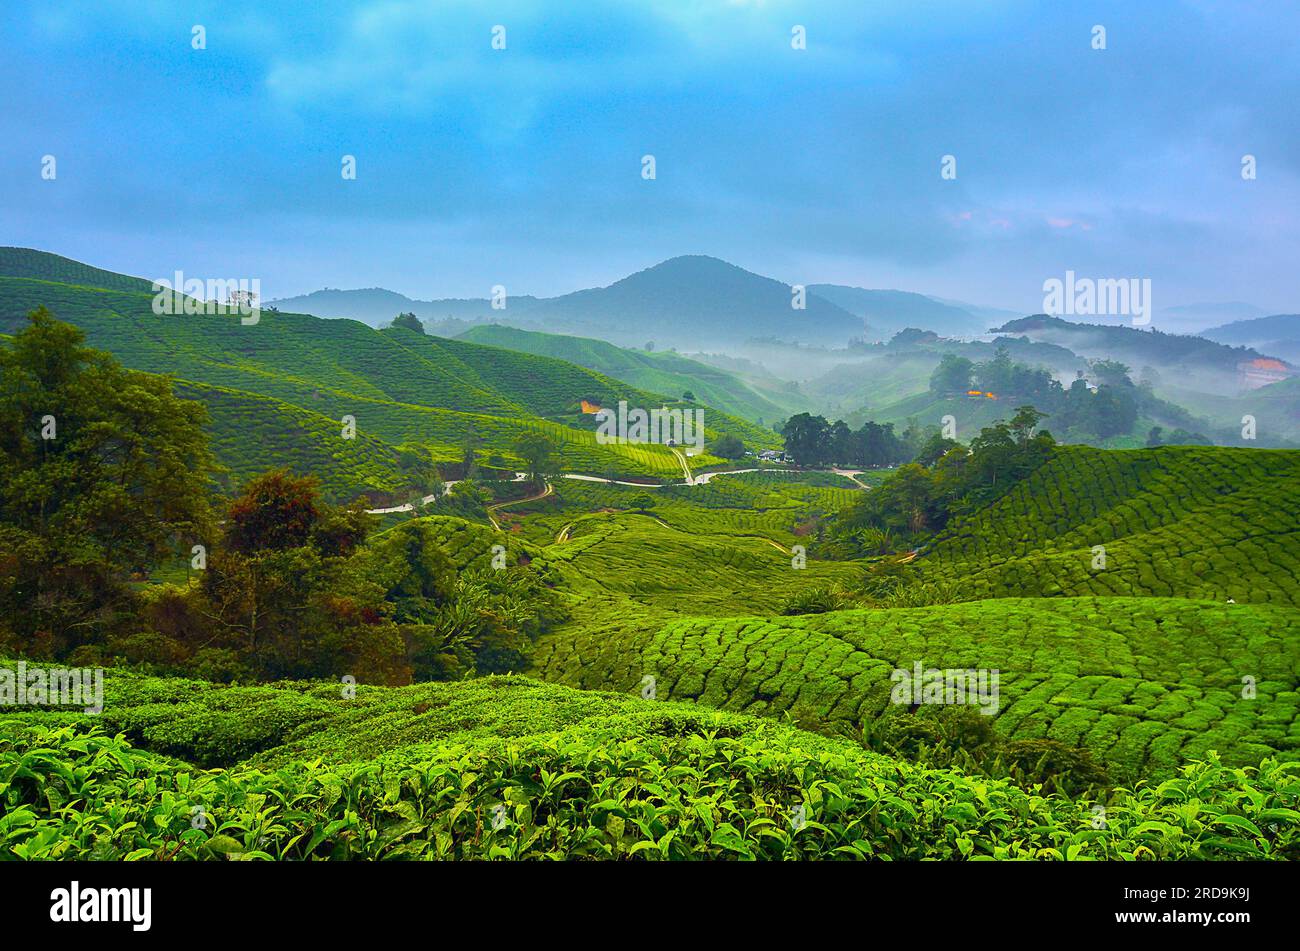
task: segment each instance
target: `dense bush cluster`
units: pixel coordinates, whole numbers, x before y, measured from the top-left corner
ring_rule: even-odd
[[[320,498],[314,481],[276,470],[252,480],[227,508],[221,534],[185,583],[150,585],[117,623],[44,650],[38,638],[12,638],[7,649],[39,658],[68,658],[79,664],[128,663],[158,671],[189,672],[220,682],[349,675],[362,682],[407,683],[413,680],[457,679],[475,673],[521,670],[528,666],[532,642],[564,614],[544,575],[527,566],[521,549],[495,557],[492,543],[457,519],[424,518],[407,521],[369,540],[372,518],[358,507],[334,508]]]
[[[620,705],[566,729],[489,743],[453,737],[434,746],[400,749],[368,763],[295,759],[274,770],[242,765],[215,771],[177,770],[173,762],[106,735],[70,727],[17,730],[0,742],[0,850],[13,858],[170,859],[813,859],[1129,859],[1296,858],[1299,784],[1293,769],[1268,760],[1252,770],[1224,767],[1213,757],[1156,786],[1119,789],[1097,804],[1022,790],[1012,784],[902,763],[749,718],[634,700],[635,713]]]

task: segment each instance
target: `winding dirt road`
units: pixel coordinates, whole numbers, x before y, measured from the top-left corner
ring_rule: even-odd
[[[650,490],[662,488],[667,485],[678,486],[707,485],[716,476],[757,472],[791,472],[828,471],[847,477],[864,489],[870,488],[856,478],[863,470],[838,469],[824,470],[815,470],[756,468],[711,471],[693,477],[686,459],[678,450],[672,449],[682,466],[686,481],[679,483],[644,483],[618,480],[595,476],[572,473],[562,473],[558,477],[579,481],[627,486]],[[489,519],[497,525],[490,512],[506,506],[545,497],[552,494],[553,490],[549,482],[546,491],[530,498],[498,503],[488,507]],[[379,515],[410,511],[416,507],[416,503],[407,503],[402,505],[366,510],[371,514]],[[437,498],[434,493],[423,497],[417,505],[421,508]],[[464,480],[452,480],[444,484],[443,495],[448,494],[453,486]],[[512,482],[522,482],[527,480],[527,473],[517,472]]]

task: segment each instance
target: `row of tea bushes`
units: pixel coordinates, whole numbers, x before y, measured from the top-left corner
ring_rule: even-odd
[[[105,735],[62,728],[0,739],[0,848],[7,858],[128,860],[495,859],[781,860],[804,859],[1296,859],[1300,788],[1293,769],[1268,760],[1257,769],[1229,769],[1212,757],[1162,784],[1115,791],[1105,804],[1032,794],[1006,783],[916,767],[845,747],[817,747],[796,732],[736,722],[701,723],[688,712],[664,713],[662,733],[613,742],[572,731],[510,743],[447,746],[388,755],[380,762],[352,765],[298,760],[274,770],[191,771]]]
[[[1294,686],[1300,670],[1300,611],[1281,607],[1219,604],[1176,599],[1080,598],[1076,599],[1003,599],[914,609],[854,610],[787,618],[686,619],[669,623],[653,636],[639,635],[641,674],[654,676],[660,698],[691,700],[717,708],[780,716],[788,714],[848,732],[859,731],[890,707],[894,671],[914,668],[1000,671],[995,727],[1009,738],[1043,738],[1086,748],[1121,779],[1170,775],[1181,764],[1216,750],[1232,765],[1253,764],[1268,756],[1300,760],[1300,695]],[[618,674],[636,665],[620,662]]]
[[[953,524],[930,545],[918,563],[925,578],[958,578],[968,597],[1045,596],[1093,594],[1171,596],[1300,605],[1300,451],[1201,447],[1164,447],[1147,450],[1108,451],[1072,446],[1058,449],[1052,460],[991,505]]]

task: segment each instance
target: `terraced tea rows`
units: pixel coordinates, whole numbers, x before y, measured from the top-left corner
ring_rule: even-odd
[[[778,609],[788,595],[810,580],[852,579],[861,571],[857,566],[809,560],[807,569],[793,569],[790,555],[765,538],[692,534],[661,524],[651,516],[628,514],[611,517],[586,519],[576,523],[568,541],[548,548],[547,559],[566,567],[576,592],[595,598],[614,595],[645,603],[658,603],[689,614]]]
[[[0,247],[0,274],[5,276],[63,283],[87,287],[139,292],[151,292],[151,281],[104,270],[58,255],[26,248]]]
[[[1168,446],[1151,450],[1105,451],[1076,446],[1060,448],[1053,460],[992,505],[952,525],[917,561],[925,577],[955,579],[966,597],[1077,595],[1081,594],[1152,595],[1300,605],[1300,451]]]
[[[917,609],[857,610],[791,618],[684,619],[668,623],[651,637],[625,638],[620,657],[601,670],[565,666],[553,655],[543,673],[574,686],[603,680],[610,686],[634,691],[646,675],[654,676],[660,698],[693,700],[712,707],[771,715],[798,712],[801,718],[855,729],[882,714],[890,702],[892,670],[914,667],[1000,670],[997,729],[1012,738],[1047,738],[1089,748],[1121,776],[1168,775],[1178,764],[1216,750],[1230,763],[1255,763],[1268,754],[1300,759],[1300,612],[1290,608],[1211,604],[1174,599],[1081,598],[1052,600],[1012,599]],[[1257,696],[1242,698],[1247,677]]]
[[[243,391],[178,381],[173,387],[179,396],[204,402],[210,414],[209,433],[212,449],[228,470],[220,479],[230,489],[269,469],[286,465],[299,472],[320,473],[322,494],[331,502],[353,498],[358,492],[385,493],[400,490],[406,483],[396,447],[365,432],[358,432],[354,440],[340,440],[340,421],[269,397],[259,397]]]
[[[529,540],[542,545],[560,536],[566,527],[571,538],[583,523],[608,517],[612,513],[637,511],[648,495],[653,504],[646,512],[661,525],[694,534],[767,539],[786,551],[798,543],[815,550],[815,545],[799,528],[816,516],[831,514],[850,501],[860,489],[839,486],[851,481],[835,475],[836,486],[810,485],[791,478],[773,478],[767,473],[718,474],[707,484],[687,485],[675,484],[645,488],[599,482],[559,479],[554,484],[554,494],[542,501],[511,507],[512,514],[524,516],[520,529]]]
[[[564,541],[556,543],[544,537],[546,560],[563,580],[562,588],[572,599],[572,619],[538,641],[534,650],[535,672],[544,678],[591,689],[623,688],[641,680],[640,648],[648,638],[674,618],[703,615],[730,615],[780,610],[788,600],[811,585],[856,585],[862,570],[858,565],[817,560],[810,549],[804,568],[794,568],[795,557],[774,538],[793,544],[805,541],[789,533],[797,510],[783,506],[766,515],[688,505],[683,498],[666,498],[645,514],[609,512],[586,515],[529,516],[524,527],[541,520],[551,530],[562,522]],[[605,500],[627,503],[618,487],[599,486],[582,490]],[[682,488],[708,499],[715,484]]]
[[[420,520],[431,526],[440,545],[458,572],[468,570],[485,570],[491,567],[494,554],[493,546],[504,546],[507,564],[515,564],[522,558],[528,561],[543,557],[542,553],[518,540],[496,531],[485,525],[480,525],[455,516],[429,516]]]

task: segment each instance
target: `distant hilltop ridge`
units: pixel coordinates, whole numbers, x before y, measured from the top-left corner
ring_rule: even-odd
[[[382,288],[343,290],[327,288],[314,293],[268,302],[282,309],[356,319],[381,327],[401,312],[411,312],[428,323],[465,322],[449,329],[455,334],[477,324],[497,322],[526,329],[595,337],[624,345],[640,346],[648,342],[691,349],[732,346],[757,338],[840,348],[855,339],[887,338],[905,327],[920,326],[946,336],[971,336],[984,333],[990,325],[1013,316],[1015,312],[978,307],[899,290],[876,290],[832,284],[793,285],[757,274],[713,256],[696,254],[673,257],[604,286],[548,298],[511,294],[496,308],[489,297],[419,300]]]

